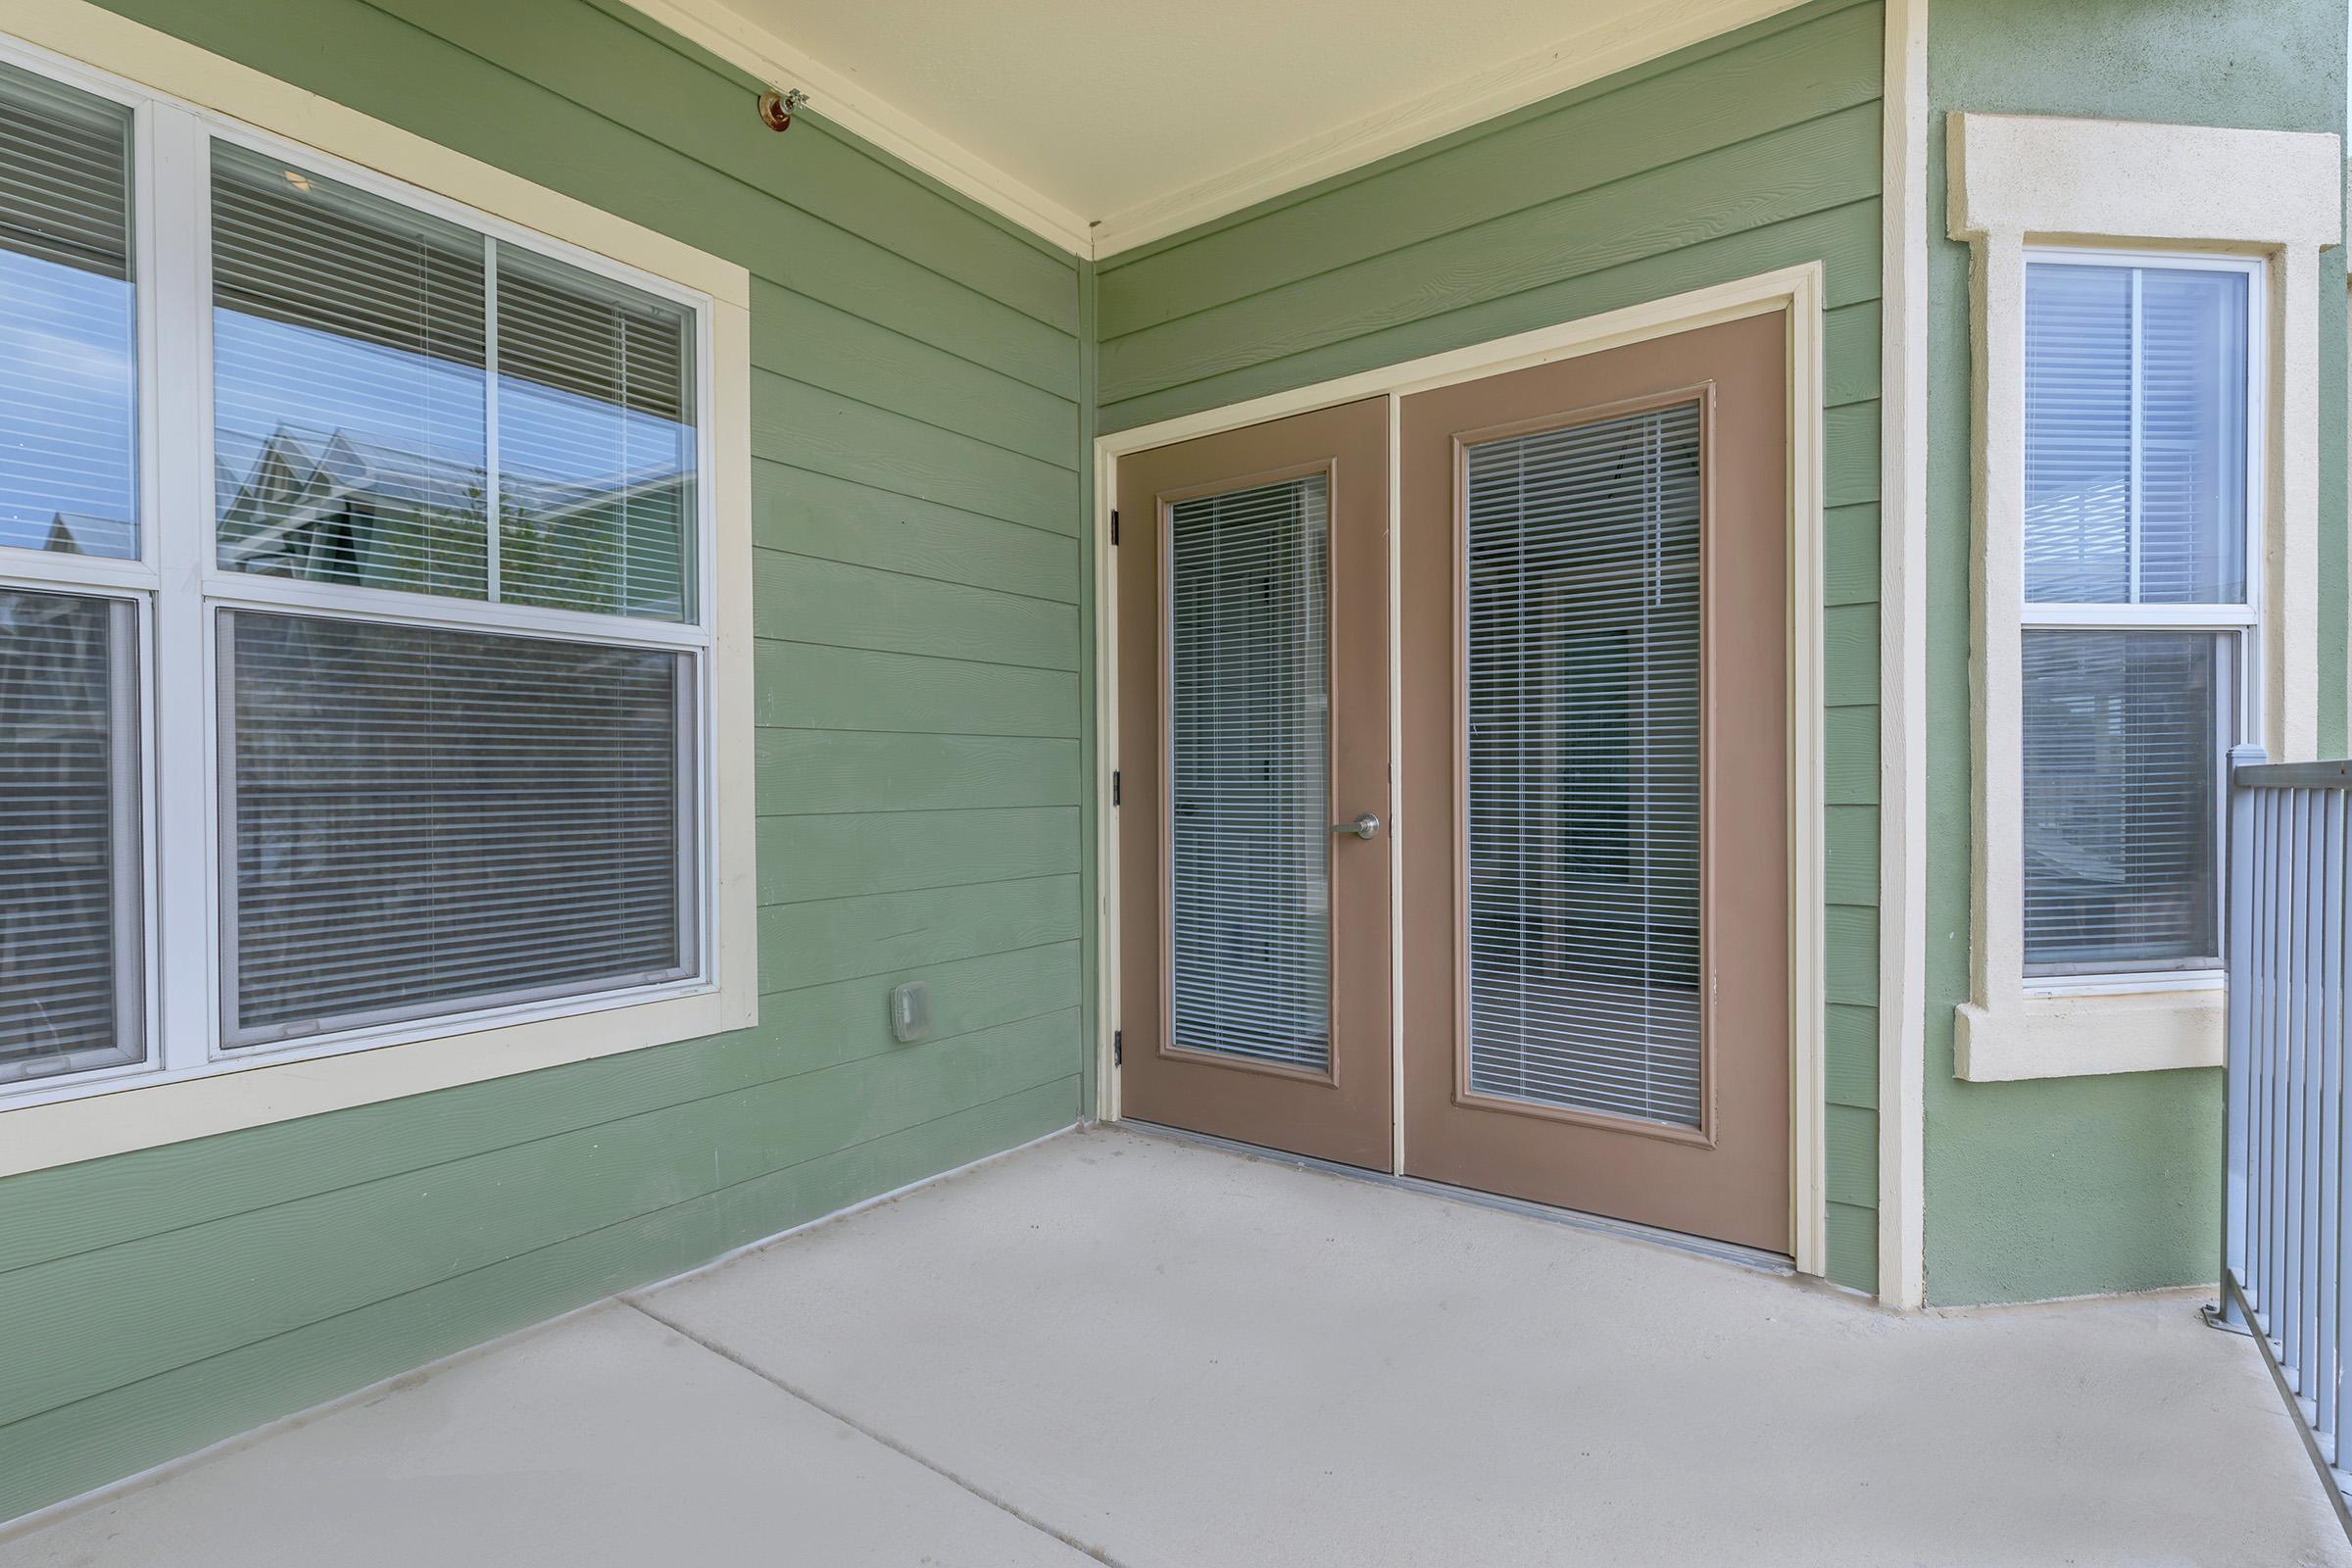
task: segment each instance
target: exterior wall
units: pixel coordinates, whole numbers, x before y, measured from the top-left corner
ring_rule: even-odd
[[[1877,1289],[1878,594],[1882,12],[1879,4],[1824,0],[1099,265],[1099,431],[1116,431],[1818,259],[1827,269],[1827,599],[1829,1273],[1862,1291]]]
[[[1969,251],[1945,237],[1944,113],[1953,110],[2042,114],[2340,133],[2345,120],[2346,11],[2327,0],[1934,0],[1929,9],[1930,105],[1929,859],[1925,1102],[1926,1251],[1928,1299],[1944,1304],[2037,1298],[2212,1281],[2218,1270],[2220,1072],[2192,1070],[1990,1084],[1953,1078],[1953,1007],[1967,996],[1971,836],[1969,694],[1970,371]],[[2327,252],[2321,287],[2320,750],[2341,756],[2345,735],[2345,295],[2339,250]]]
[[[761,1015],[758,1029],[12,1178],[0,1198],[0,1520],[864,1198],[1072,1123],[1082,1104],[1080,572],[1082,377],[1079,265],[807,118],[781,138],[758,124],[750,80],[606,0],[109,0],[114,10],[749,267],[753,279]],[[889,1042],[885,991],[917,976],[934,987],[936,1038],[911,1048]]]

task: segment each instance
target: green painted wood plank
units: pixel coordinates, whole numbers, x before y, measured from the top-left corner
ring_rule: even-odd
[[[1873,198],[1466,306],[1409,315],[1401,324],[1349,336],[1313,349],[1261,358],[1244,353],[1233,368],[1148,394],[1106,399],[1097,420],[1100,431],[1115,431],[1577,319],[1815,260],[1825,265],[1827,308],[1877,299],[1882,282],[1880,208]]]
[[[1874,1109],[1878,1108],[1879,1065],[1878,1009],[1848,1004],[1837,1004],[1827,1007],[1825,1098],[1829,1103]]]
[[[1875,196],[1878,183],[1879,112],[1867,105],[1765,135],[1702,158],[1653,171],[1302,281],[1258,293],[1220,310],[1103,341],[1097,368],[1105,399],[1129,398],[1380,329]]]
[[[1069,1124],[1075,1113],[1075,1077],[1051,1082],[564,1241],[54,1409],[0,1429],[0,1519],[32,1510],[625,1289],[680,1273],[724,1251]]]
[[[1875,1006],[1878,995],[1879,956],[1879,920],[1876,908],[1832,904],[1825,910],[1825,993],[1828,1003]]]
[[[780,138],[757,119],[753,94],[644,32],[570,0],[368,0],[370,4],[544,90],[546,96],[628,127],[675,153],[726,174],[752,192],[858,232],[902,256],[971,284],[1033,316],[1068,330],[1075,330],[1074,260],[1042,250],[938,197],[889,165],[812,122],[813,135]]]
[[[754,559],[755,629],[759,637],[1064,670],[1079,667],[1078,612],[1074,606],[760,549]]]
[[[0,1321],[36,1325],[44,1353],[0,1384],[0,1425],[240,1347],[776,1170],[781,1151],[835,1149],[884,1136],[1074,1072],[1074,1010],[841,1066],[481,1155],[0,1275]]]
[[[765,818],[759,827],[759,890],[761,904],[785,904],[870,894],[1077,873],[1082,861],[1078,809],[1071,807],[866,812]]]
[[[1055,1010],[1067,986],[1039,972],[1075,964],[1076,945],[1067,943],[766,996],[757,1030],[614,1055],[14,1177],[0,1183],[0,1273],[363,1182],[753,1086],[890,1047],[883,1024],[886,990],[905,979],[922,978],[934,985],[941,1038]]]
[[[1833,606],[1879,602],[1881,593],[1880,510],[1876,501],[1825,510],[1824,601]]]
[[[752,451],[759,456],[1009,521],[1070,533],[1078,531],[1077,477],[1072,470],[763,370],[752,371]]]
[[[1869,806],[1833,806],[1826,808],[1826,903],[1876,906],[1880,900],[1879,875],[1880,825],[1878,808]]]
[[[1076,876],[1048,876],[1012,882],[968,885],[772,906],[760,911],[762,988],[788,989],[1077,939],[1080,933]]]
[[[1875,1210],[1878,1200],[1877,1117],[1875,1110],[1834,1103],[1828,1107],[1825,1130],[1826,1153],[1826,1195],[1830,1201]]]
[[[762,726],[1077,738],[1081,725],[1078,673],[796,642],[761,640],[756,649],[756,720]]]
[[[1881,311],[1876,298],[1827,311],[1824,316],[1824,407],[1878,400],[1882,367]]]
[[[598,207],[798,287],[859,315],[965,353],[942,334],[961,329],[973,334],[966,357],[994,365],[989,343],[1026,339],[1037,368],[1022,377],[1056,391],[1075,385],[1073,335],[864,238],[749,190],[740,182],[463,52],[430,46],[425,34],[370,7],[353,4],[289,5],[280,0],[227,0],[193,8],[172,0],[113,0],[111,9]],[[354,58],[369,62],[365,73],[348,69]]]
[[[923,1044],[938,1044],[1074,1009],[1080,997],[1079,944],[1066,940],[1033,947],[905,966],[763,997],[761,1013],[775,1015],[777,1031],[802,1042],[791,1056],[797,1074],[911,1049],[893,1040],[888,1025],[888,994],[897,985],[919,980],[931,990],[934,1033]]]
[[[1879,701],[1880,624],[1878,607],[1874,604],[1831,606],[1824,615],[1823,644],[1826,707],[1872,706]]]
[[[1878,1217],[1875,1210],[1838,1203],[1828,1205],[1829,1278],[1850,1289],[1875,1295],[1878,1289]]]
[[[1067,533],[1013,523],[762,459],[754,461],[755,539],[759,545],[844,564],[870,566],[898,573],[1075,604],[1080,599],[1079,542]]]
[[[1826,410],[1823,426],[1824,501],[1827,508],[1878,502],[1881,494],[1881,414],[1876,401]]]
[[[1080,465],[1078,411],[1073,401],[766,281],[756,278],[753,287],[753,359],[760,368],[858,401],[882,407],[1072,470]]]
[[[1879,803],[1880,750],[1879,711],[1876,706],[1828,710],[1825,714],[1825,785],[1828,805],[1875,805]]]
[[[1081,791],[1077,742],[1021,737],[941,736],[827,731],[762,730],[757,738],[757,808],[762,816],[861,811],[903,811],[986,808],[1076,806]]]
[[[1115,257],[1102,269],[1101,330],[1105,337],[1120,336],[1550,201],[1731,146],[1833,111],[1878,100],[1884,49],[1876,11],[1857,7],[1595,95],[1583,95],[1555,110],[1376,175],[1348,182],[1131,263]]]

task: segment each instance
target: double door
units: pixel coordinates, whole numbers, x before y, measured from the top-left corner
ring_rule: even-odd
[[[1770,314],[1408,395],[1370,399],[1127,456],[1119,465],[1118,625],[1121,1102],[1126,1116],[1781,1251],[1790,1249],[1787,698],[1787,332]]]

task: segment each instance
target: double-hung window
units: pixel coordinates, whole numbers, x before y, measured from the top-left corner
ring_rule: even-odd
[[[2261,264],[2238,260],[2031,250],[2026,256],[2022,651],[2023,956],[2028,985],[2111,984],[2220,967],[2225,757],[2257,711],[2259,585]]]
[[[0,59],[0,1104],[689,995],[711,986],[709,298],[179,103],[30,56]]]

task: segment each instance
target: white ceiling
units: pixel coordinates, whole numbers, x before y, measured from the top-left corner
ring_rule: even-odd
[[[1783,8],[1792,0],[637,0],[645,10],[784,84],[809,87],[815,109],[1076,250],[1106,254],[1373,159]]]

